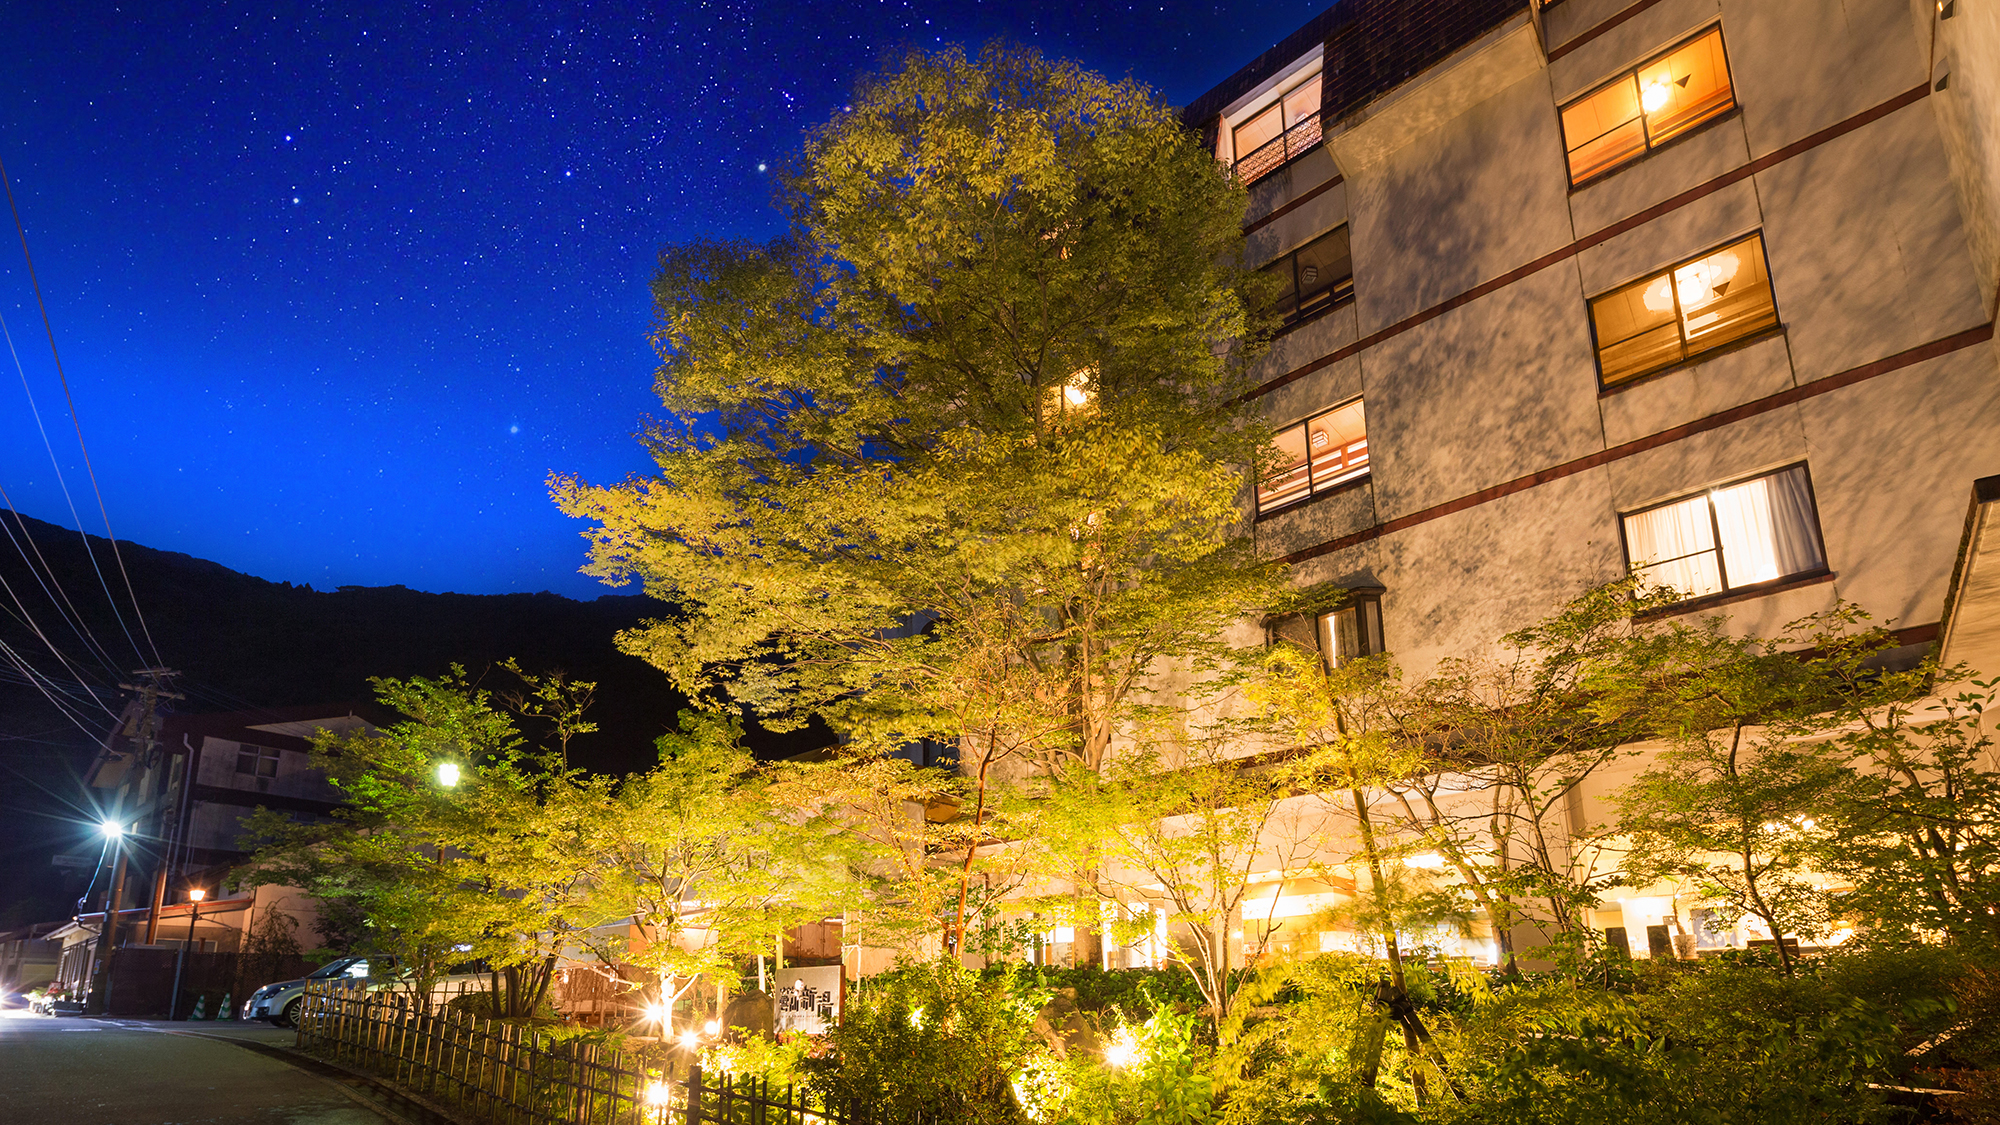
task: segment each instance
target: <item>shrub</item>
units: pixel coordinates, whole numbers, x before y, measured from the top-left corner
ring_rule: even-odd
[[[1126,1024],[1114,1035],[1110,1049],[1118,1052],[1118,1065],[1090,1065],[1097,1060],[1077,1060],[1074,1095],[1059,1108],[1067,1125],[1204,1125],[1217,1119],[1216,1090],[1210,1068],[1211,1052],[1197,1041],[1198,1015],[1152,999],[1142,988],[1140,998],[1152,1013],[1143,1023]]]
[[[1013,991],[1003,980],[984,980],[950,960],[942,959],[871,979],[851,993],[840,1023],[825,1036],[830,1053],[799,1063],[811,1086],[836,1100],[857,1102],[884,1118],[906,1120],[921,1113],[969,1125],[1015,1125],[1025,1119],[1012,1084],[1039,1052],[1033,1024],[1046,996]]]
[[[1073,990],[1078,1010],[1096,1013],[1115,1008],[1136,1019],[1148,1017],[1157,1005],[1168,1004],[1189,1011],[1199,1011],[1206,1002],[1189,974],[1180,968],[1104,970],[1093,966],[1075,968],[1005,964],[989,967],[981,973],[982,979],[1002,981],[1018,992]]]

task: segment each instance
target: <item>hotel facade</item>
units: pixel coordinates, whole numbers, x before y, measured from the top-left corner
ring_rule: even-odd
[[[1985,525],[2000,492],[2000,357],[1992,335],[2000,256],[2000,5],[1966,0],[1556,0],[1342,0],[1185,108],[1184,118],[1250,192],[1245,228],[1250,263],[1278,278],[1284,325],[1258,367],[1255,400],[1276,430],[1280,465],[1245,496],[1258,551],[1289,563],[1295,583],[1350,591],[1340,610],[1271,630],[1338,661],[1386,651],[1416,677],[1451,657],[1476,657],[1584,590],[1634,572],[1686,594],[1675,614],[1727,614],[1732,631],[1761,634],[1848,600],[1894,628],[1906,663],[1943,644],[1946,657],[2000,675],[2000,583]],[[1639,956],[1744,943],[1760,935],[1656,886],[1613,889],[1589,923]],[[1296,950],[1353,889],[1331,846],[1306,863],[1270,861],[1232,925],[1237,943],[1252,913],[1278,922],[1274,945]],[[1616,818],[1609,798],[1645,755],[1579,785],[1559,826],[1573,850]],[[1279,819],[1340,836],[1338,801],[1300,797]],[[1152,942],[1103,954],[1107,966],[1154,963],[1167,928]],[[1498,951],[1490,929],[1445,945],[1490,960]],[[1367,944],[1355,935],[1321,930],[1320,949]]]

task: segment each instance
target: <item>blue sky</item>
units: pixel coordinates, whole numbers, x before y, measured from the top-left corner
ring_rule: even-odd
[[[0,359],[0,490],[25,514],[102,533],[103,523],[78,447],[78,426],[118,537],[206,558],[268,579],[483,593],[543,589],[586,598],[607,589],[582,575],[582,527],[553,510],[543,481],[554,470],[606,481],[651,468],[632,436],[654,404],[646,284],[661,245],[702,236],[764,238],[778,229],[763,172],[839,106],[856,77],[906,48],[1005,37],[1155,86],[1175,105],[1189,101],[1323,8],[1325,2],[1224,5],[828,2],[797,6],[740,4],[52,5],[9,12],[0,69],[0,143],[69,387],[65,394],[14,232],[0,248],[0,308],[13,354]]]

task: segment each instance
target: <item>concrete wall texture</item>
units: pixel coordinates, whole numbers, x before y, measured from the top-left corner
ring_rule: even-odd
[[[2000,378],[1991,331],[2000,235],[2000,4],[1957,0],[1948,19],[1931,0],[1564,0],[1538,12],[1523,5],[1430,68],[1355,105],[1327,106],[1326,144],[1251,185],[1249,250],[1258,265],[1348,223],[1355,271],[1353,301],[1280,335],[1257,371],[1269,420],[1289,424],[1360,394],[1365,402],[1372,471],[1364,484],[1268,513],[1254,525],[1260,551],[1293,561],[1298,581],[1380,585],[1386,643],[1418,675],[1445,656],[1471,653],[1627,567],[1620,514],[1787,464],[1808,465],[1830,574],[1731,602],[1737,628],[1768,631],[1844,597],[1907,629],[1938,622],[1973,479],[2000,471]],[[1779,328],[1636,381],[1601,385],[1588,299],[1753,232],[1762,235]],[[1720,26],[1736,108],[1598,178],[1570,186],[1560,107],[1691,36]],[[1217,112],[1239,118],[1260,95],[1252,92]]]

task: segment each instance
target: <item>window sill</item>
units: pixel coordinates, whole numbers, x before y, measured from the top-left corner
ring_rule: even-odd
[[[1657,620],[1721,607],[1756,598],[1834,581],[1836,575],[1825,567],[1813,571],[1685,600],[1672,605],[1634,615],[1634,620]]]
[[[1647,149],[1644,153],[1616,166],[1595,173],[1585,180],[1571,184],[1568,190],[1569,195],[1573,196],[1584,190],[1597,186],[1622,173],[1642,166],[1660,153],[1669,151],[1690,138],[1695,137],[1741,115],[1741,106],[1737,104],[1720,114],[1658,145]]]
[[[1372,470],[1351,479],[1288,502],[1278,507],[1257,512],[1252,523],[1259,523],[1301,510],[1323,500],[1353,491],[1372,480]]]
[[[1666,367],[1628,378],[1608,386],[1603,385],[1600,378],[1599,398],[1604,399],[1657,380],[1665,376],[1697,367],[1718,358],[1772,339],[1787,336],[1789,326],[1783,323],[1692,356]]]
[[[1334,311],[1352,305],[1355,299],[1351,292],[1349,295],[1332,302],[1308,315],[1286,323],[1272,333],[1271,339],[1278,339],[1321,318]]]

